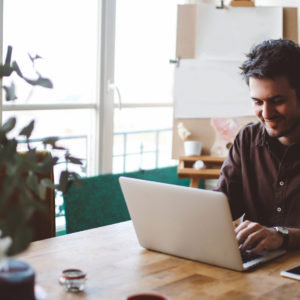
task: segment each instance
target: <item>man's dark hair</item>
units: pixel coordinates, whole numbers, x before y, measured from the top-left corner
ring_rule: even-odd
[[[247,59],[240,68],[242,70],[241,74],[249,85],[249,77],[259,78],[269,78],[274,79],[279,76],[285,76],[288,80],[290,85],[296,92],[297,98],[300,99],[300,47],[291,40],[283,39],[279,39],[275,40],[267,40],[253,47],[247,55]]]

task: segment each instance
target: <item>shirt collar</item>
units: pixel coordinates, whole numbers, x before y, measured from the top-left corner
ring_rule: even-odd
[[[264,147],[265,146],[269,146],[271,141],[272,137],[270,137],[265,128],[263,125],[263,124],[260,123],[260,131],[259,129],[258,134],[255,141],[256,146]],[[297,143],[291,146],[295,147],[299,147],[300,149],[300,142]]]
[[[263,146],[267,145],[270,137],[267,132],[264,126],[260,123],[260,129],[258,134],[256,138],[256,146]]]

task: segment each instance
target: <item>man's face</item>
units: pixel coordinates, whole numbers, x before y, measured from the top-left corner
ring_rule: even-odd
[[[279,76],[274,79],[267,78],[259,79],[251,77],[249,81],[250,94],[253,101],[254,112],[265,127],[270,136],[279,138],[279,140],[285,144],[290,142],[289,139],[294,136],[299,131],[300,123],[300,109],[295,89],[291,88],[287,78],[283,76]]]

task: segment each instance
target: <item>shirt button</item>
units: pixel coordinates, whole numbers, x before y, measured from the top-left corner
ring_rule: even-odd
[[[284,181],[280,181],[279,184],[280,186],[284,186]]]
[[[277,212],[281,212],[282,211],[281,207],[277,207],[276,211],[277,209]]]

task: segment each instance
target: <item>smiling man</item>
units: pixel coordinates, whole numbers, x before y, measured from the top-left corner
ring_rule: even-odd
[[[228,196],[231,210],[234,219],[244,215],[244,221],[236,229],[237,238],[243,250],[250,250],[254,253],[258,253],[264,250],[273,250],[281,248],[300,248],[300,47],[289,40],[281,39],[265,41],[254,47],[247,56],[247,60],[241,66],[242,74],[249,88],[254,111],[259,120],[257,124],[247,126],[240,131],[235,140],[227,158],[222,167],[217,189]]]

